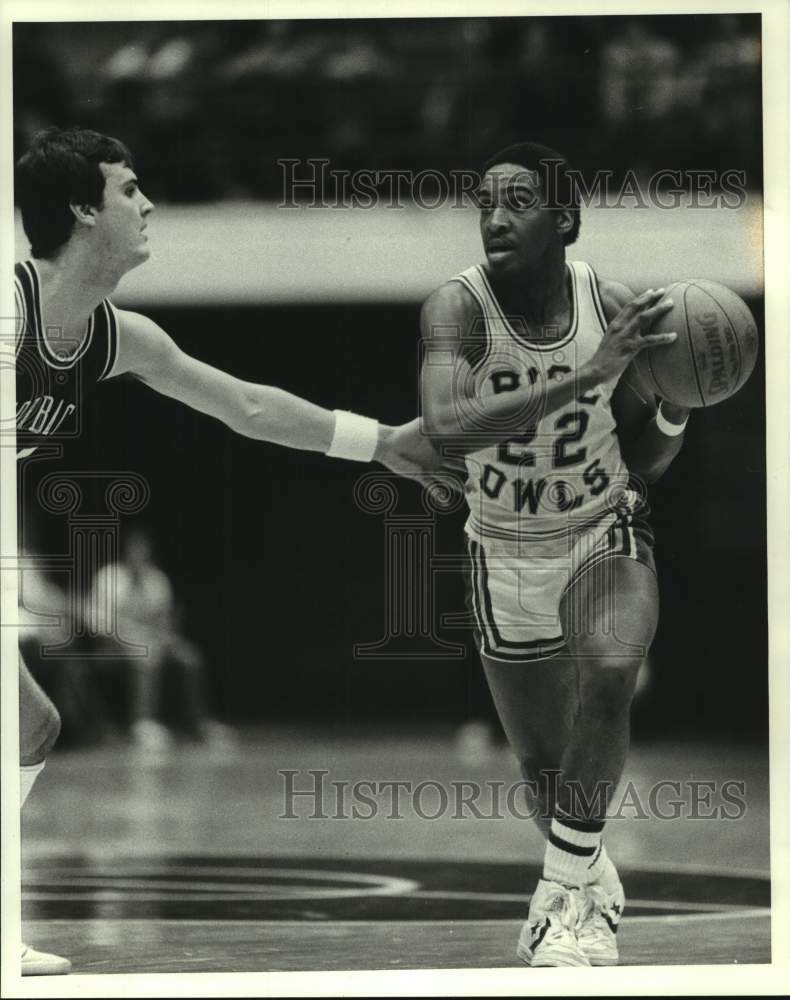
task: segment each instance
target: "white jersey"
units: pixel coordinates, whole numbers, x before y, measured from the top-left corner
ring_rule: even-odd
[[[543,418],[540,391],[525,409],[522,434],[466,456],[469,475],[467,498],[470,512],[466,527],[469,537],[481,544],[494,539],[506,542],[566,537],[571,530],[615,505],[629,476],[621,455],[610,400],[617,379],[580,394],[573,402]],[[482,266],[474,266],[455,277],[477,300],[484,320],[475,356],[470,357],[476,399],[533,385],[546,379],[573,378],[575,371],[593,356],[607,326],[594,272],[587,263],[576,261],[567,264],[572,292],[570,327],[563,339],[547,337],[544,343],[529,341],[515,331],[503,313]]]

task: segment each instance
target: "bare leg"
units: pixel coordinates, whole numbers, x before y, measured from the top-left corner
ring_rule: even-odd
[[[584,818],[602,819],[608,802],[607,787],[613,791],[622,776],[630,737],[629,715],[638,669],[656,630],[659,595],[655,575],[649,567],[630,559],[617,558],[610,560],[607,585],[602,588],[600,574],[588,573],[563,598],[562,615],[568,642],[565,653],[536,663],[510,664],[481,657],[497,712],[526,780],[539,783],[540,811],[535,821],[546,837],[555,806],[571,813],[581,802],[570,790],[580,787],[595,813]]]
[[[132,725],[143,720],[154,720],[158,714],[160,677],[162,662],[158,650],[154,650],[152,645],[146,658],[130,660],[131,701],[130,712]]]
[[[578,819],[603,820],[610,799],[623,773],[630,737],[630,711],[638,669],[654,637],[658,615],[658,589],[655,575],[649,567],[630,559],[616,558],[607,565],[608,581],[601,587],[599,574],[590,573],[581,579],[563,600],[563,616],[567,623],[568,655],[578,670],[579,692],[578,711],[561,761],[560,808],[572,816],[581,804],[583,813]],[[583,622],[574,622],[572,608],[583,608]],[[584,791],[585,803],[580,803],[573,793],[574,785]]]
[[[480,654],[495,705],[509,743],[519,763],[524,778],[538,789],[537,798],[528,795],[530,808],[534,810],[534,820],[544,836],[548,836],[554,803],[551,799],[552,782],[546,783],[545,777],[559,771],[578,709],[578,683],[576,666],[566,658],[555,658],[520,664],[507,663],[491,659]]]
[[[54,705],[31,675],[20,654],[19,659],[20,758],[20,801],[23,806],[37,775],[43,767],[47,755],[54,745],[60,732],[60,717]],[[69,960],[57,955],[37,951],[22,943],[21,948],[21,970],[23,975],[47,975],[68,973],[72,967]]]
[[[45,759],[57,740],[60,730],[60,716],[55,706],[30,673],[20,654],[19,663],[20,758],[20,766],[29,767],[41,764]]]

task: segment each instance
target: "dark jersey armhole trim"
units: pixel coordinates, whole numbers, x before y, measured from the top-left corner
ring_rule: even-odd
[[[491,339],[487,317],[487,311],[485,303],[479,292],[465,274],[461,274],[449,279],[459,283],[470,292],[479,306],[485,329],[485,347],[481,356],[477,357],[477,351],[474,352],[474,356],[468,360],[473,371],[483,365],[491,354],[492,346]]]
[[[603,333],[606,331],[608,324],[602,302],[598,285],[598,277],[591,265],[587,264],[589,281],[591,286],[593,304],[594,304]]]
[[[102,304],[105,311],[107,338],[107,359],[97,381],[100,382],[107,379],[115,364],[117,358],[118,348],[118,324],[117,315],[115,309],[108,300],[104,300]]]
[[[28,321],[27,308],[24,291],[21,279],[18,275],[15,278],[15,303],[17,314],[16,318],[15,339],[15,356],[18,355],[26,334]]]

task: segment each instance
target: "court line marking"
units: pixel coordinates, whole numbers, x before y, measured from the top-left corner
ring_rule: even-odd
[[[723,869],[687,862],[674,863],[670,862],[655,862],[647,865],[637,862],[629,865],[622,863],[623,870],[629,872],[649,873],[653,872],[707,875],[728,878],[754,878],[770,881],[771,877],[770,869],[756,869],[729,867]]]
[[[494,918],[487,920],[456,920],[448,919],[426,920],[322,920],[318,921],[272,920],[221,920],[222,926],[243,928],[258,927],[328,928],[381,927],[392,926],[405,927],[433,927],[446,926],[450,928],[490,925],[513,927],[524,922],[518,918]],[[680,922],[719,921],[737,919],[754,919],[770,917],[771,910],[758,908],[734,912],[663,915],[623,916],[624,924],[650,922],[667,923]],[[192,919],[162,920],[155,918],[100,918],[103,923],[120,923],[126,927],[135,926],[170,925],[202,927],[219,922],[215,919]],[[53,925],[87,926],[96,923],[96,918],[60,918],[40,919],[25,921],[26,925],[33,927],[46,927]]]
[[[39,869],[32,867],[23,869],[22,876],[31,880],[54,877],[91,879],[89,878],[134,878],[147,879],[152,872],[154,877],[166,878],[168,874],[257,878],[261,876],[288,879],[313,879],[317,881],[358,882],[377,886],[390,883],[418,885],[414,880],[384,874],[340,871],[325,869],[315,870],[304,868],[293,868],[261,866],[240,868],[232,866],[207,866],[151,861],[147,864],[138,860],[125,871],[121,871],[123,864],[114,863],[103,869],[101,865],[91,865],[90,869],[82,870],[77,866],[64,865]]]
[[[753,878],[771,881],[771,869],[728,866],[724,869],[691,862],[653,862],[649,864],[640,861],[624,862],[620,864],[625,872],[648,874],[652,872],[708,875],[724,878]],[[433,857],[401,855],[396,858],[377,854],[355,859],[362,864],[386,862],[394,862],[403,864],[433,862],[440,864],[500,865],[504,864],[540,867],[544,858],[506,859],[456,858],[444,856]],[[23,866],[23,875],[26,865],[32,874],[37,864],[51,860],[64,858],[62,845],[49,847],[37,845],[26,848],[26,856]],[[161,863],[164,856],[154,858],[147,852],[135,853],[134,847],[127,847],[124,860],[143,865],[147,860],[152,864]],[[104,851],[91,851],[86,856],[92,863],[113,865],[117,872],[118,862],[116,856]],[[206,853],[206,859],[249,858],[249,851],[230,849],[221,855]],[[303,856],[284,854],[260,859],[265,861],[274,859],[286,861],[301,860]],[[224,873],[231,871],[255,871],[259,869],[235,869],[231,866],[220,869]],[[205,872],[210,870],[202,866],[193,866],[195,870]],[[328,865],[334,861],[347,859],[327,858]]]
[[[629,923],[636,921],[641,922],[651,922],[671,924],[681,922],[706,921],[716,921],[736,919],[745,919],[770,918],[771,914],[770,908],[761,908],[751,909],[747,908],[739,911],[734,909],[713,913],[664,914],[624,916],[623,919]]]
[[[23,894],[23,902],[119,903],[132,904],[136,902],[256,902],[303,901],[369,897],[395,894],[364,889],[321,889],[272,892],[271,887],[262,887],[261,891],[251,892],[242,890],[226,892],[180,891],[172,889],[166,892],[143,891],[132,894],[111,888],[82,893],[64,891],[26,890]],[[634,899],[629,901],[630,907],[670,910],[687,910],[702,917],[708,917],[721,914],[736,915],[748,914],[755,909],[745,905],[734,904],[662,900],[646,900]],[[403,893],[404,899],[460,899],[502,902],[515,902],[527,907],[529,900],[527,896],[515,894],[493,894],[436,890]],[[633,914],[629,919],[653,919],[659,916]],[[668,914],[661,919],[670,919],[683,914]],[[770,908],[763,908],[760,912],[770,913]]]
[[[413,880],[392,876],[304,869],[270,868],[265,867],[240,869],[190,866],[151,866],[148,870],[154,870],[154,878],[144,878],[145,865],[137,865],[142,875],[117,875],[117,868],[103,872],[82,872],[74,876],[74,869],[62,867],[38,872],[23,873],[23,885],[62,880],[70,887],[88,886],[94,888],[94,892],[78,893],[61,890],[23,889],[23,898],[32,901],[57,900],[118,902],[127,900],[156,901],[177,900],[214,901],[313,900],[411,895],[421,884]],[[189,883],[180,884],[177,880],[170,881],[163,877],[168,872],[182,874],[217,874],[231,877],[241,871],[244,877],[267,878],[287,880],[355,883],[355,888],[324,888],[299,885],[292,888],[285,885],[263,885],[255,891],[243,883],[238,889],[230,882],[215,883],[205,882],[191,883],[204,890],[214,886],[225,891],[191,891]],[[155,889],[158,884],[168,892],[145,891],[125,894],[116,887],[124,886],[128,889]],[[105,889],[96,887],[95,879],[107,879],[112,885]]]
[[[651,907],[657,909],[685,909],[698,911],[715,912],[727,911],[740,912],[750,909],[746,905],[724,903],[720,904],[704,902],[695,903],[688,901],[631,899],[626,901],[627,906]],[[409,894],[409,898],[451,898],[487,901],[518,902],[527,903],[529,899],[529,894],[486,893],[474,892],[434,890],[423,890]]]

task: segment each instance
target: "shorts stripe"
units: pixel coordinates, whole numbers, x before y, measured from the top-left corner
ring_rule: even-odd
[[[479,544],[470,539],[468,541],[469,552],[472,564],[470,573],[472,584],[473,610],[484,647],[489,645],[485,620],[480,610],[480,594],[479,590],[480,584],[478,578],[480,571],[480,567],[479,562],[476,557]]]
[[[621,554],[627,557],[632,555],[633,548],[631,542],[631,538],[627,521],[622,514],[618,514],[620,522],[620,529],[622,533],[622,543]]]
[[[488,584],[488,570],[484,551],[479,544],[470,538],[467,543],[472,565],[470,573],[472,584],[472,604],[483,653],[491,658],[515,662],[541,659],[555,654],[565,645],[564,636],[520,642],[515,642],[506,639],[501,635],[494,618],[493,604]],[[485,610],[481,614],[481,606]]]
[[[616,556],[625,556],[654,569],[652,558],[653,537],[649,527],[643,522],[637,522],[635,531],[633,522],[623,512],[617,511],[618,522],[610,528],[606,536],[606,544],[601,546],[598,551],[594,551],[577,569],[565,589],[565,593],[592,569],[604,561]]]

